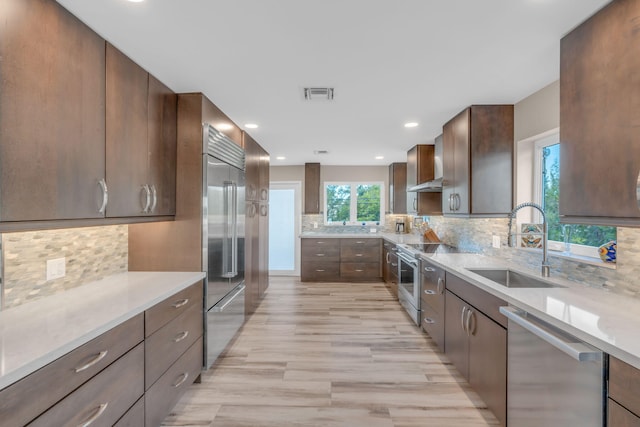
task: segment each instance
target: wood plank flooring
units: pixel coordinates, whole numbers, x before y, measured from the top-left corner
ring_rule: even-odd
[[[268,292],[255,314],[250,317],[238,336],[214,366],[202,375],[202,384],[193,384],[162,425],[169,426],[218,426],[315,427],[320,426],[413,427],[424,426],[469,427],[498,425],[495,418],[428,336],[412,323],[399,304],[382,283],[301,283],[295,278],[271,277]]]

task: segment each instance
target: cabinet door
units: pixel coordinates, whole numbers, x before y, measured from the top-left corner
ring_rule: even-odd
[[[459,298],[454,294],[447,290],[445,302],[445,350],[448,357],[464,378],[469,378],[469,340],[466,332],[463,327],[469,307]]]
[[[147,143],[148,95],[148,73],[134,62],[111,45],[107,43],[106,56],[106,163],[107,183],[109,187],[109,203],[107,207],[107,217],[141,216],[151,203],[151,190],[147,189],[148,181],[147,167],[148,149]]]
[[[455,168],[454,164],[455,148],[455,140],[454,123],[452,119],[443,126],[443,179],[442,202],[442,212],[445,214],[450,214],[454,212],[453,198],[455,191]]]
[[[584,223],[622,225],[626,223],[637,224],[640,213],[637,190],[640,167],[640,145],[637,137],[640,124],[640,86],[637,81],[640,70],[640,55],[630,53],[640,51],[640,33],[637,28],[640,14],[640,2],[623,0],[612,2],[562,39],[560,73],[560,216],[577,217],[572,221]]]
[[[305,163],[305,182],[304,207],[305,214],[320,214],[320,209],[319,203],[320,199],[320,163]]]
[[[507,376],[507,333],[506,329],[497,324],[476,309],[472,307],[470,322],[469,339],[469,383],[504,427],[506,424]]]
[[[406,190],[407,170],[407,163],[394,163],[389,166],[389,203],[390,201],[389,211],[393,214],[407,214],[407,194]]]
[[[149,214],[156,215],[175,215],[176,180],[177,140],[177,95],[154,77],[149,74],[148,91],[148,155],[147,159],[148,177],[148,183],[151,187],[152,193],[152,205],[149,210]]]
[[[259,203],[256,201],[248,201],[246,205],[245,228],[245,282],[246,286],[245,297],[245,314],[252,314],[256,309],[259,299],[259,257],[260,247],[259,248],[260,237]]]
[[[261,147],[260,146],[259,171],[259,199],[261,203],[268,203],[269,199],[270,173],[269,175],[270,160],[268,152]]]
[[[105,100],[104,78],[105,74],[104,40],[55,2],[36,0],[3,0],[0,8],[0,142],[0,221],[13,221],[99,218],[104,215],[99,210],[103,199],[99,183],[105,176],[104,162]]]
[[[470,109],[466,109],[460,113],[452,120],[453,130],[454,158],[453,157],[454,167],[454,185],[455,189],[453,199],[454,213],[465,214],[470,213],[469,199],[471,194],[470,189],[470,160],[469,156],[470,138]]]
[[[417,184],[418,156],[417,146],[415,146],[407,152],[406,181],[406,189],[411,188]],[[414,192],[410,192],[406,191],[406,213],[413,214],[417,214],[418,208],[418,193]]]
[[[259,292],[259,298],[263,297],[269,285],[269,225],[269,205],[261,202],[259,212]]]

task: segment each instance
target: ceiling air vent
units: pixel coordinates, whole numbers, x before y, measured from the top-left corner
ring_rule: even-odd
[[[334,92],[334,88],[324,88],[314,87],[312,88],[304,88],[304,98],[309,101],[314,100],[322,100],[326,101],[333,100]]]

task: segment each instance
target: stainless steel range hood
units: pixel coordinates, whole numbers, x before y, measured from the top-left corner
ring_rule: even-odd
[[[443,154],[443,136],[441,135],[435,138],[434,161],[434,174],[435,178],[433,180],[421,183],[407,189],[408,192],[441,192],[443,187],[443,168],[442,164]]]

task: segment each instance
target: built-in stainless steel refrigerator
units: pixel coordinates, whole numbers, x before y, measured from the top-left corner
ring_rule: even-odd
[[[245,290],[244,273],[244,251],[245,185],[245,155],[242,149],[225,135],[205,122],[203,132],[203,268],[207,274],[205,292],[205,354],[206,368],[209,368],[235,335],[244,322],[244,294]]]

